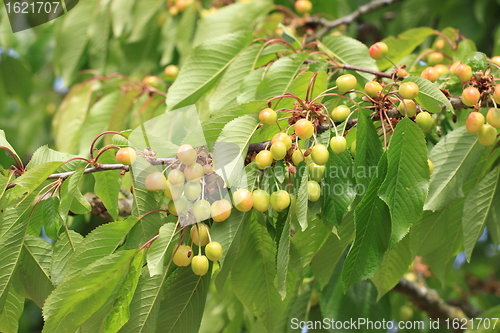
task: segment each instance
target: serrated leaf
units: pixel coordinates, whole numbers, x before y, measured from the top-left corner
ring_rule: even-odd
[[[267,99],[271,97],[280,95],[288,91],[288,89],[295,78],[299,70],[308,56],[308,53],[297,53],[279,59],[272,64],[265,74],[257,89],[255,97],[257,99]]]
[[[231,274],[232,280],[238,282],[232,284],[235,293],[238,298],[267,328],[271,333],[276,322],[276,318],[280,318],[284,310],[284,304],[281,300],[281,296],[276,289],[273,282],[276,274],[275,260],[276,252],[276,246],[264,226],[260,225],[257,221],[253,219],[244,225],[245,244],[235,263]]]
[[[72,277],[84,268],[96,261],[104,257],[113,253],[124,241],[127,235],[133,227],[137,224],[139,220],[137,216],[131,215],[126,220],[108,223],[100,226],[95,229],[76,247],[75,251],[67,265],[65,275],[65,280]]]
[[[108,171],[92,173],[95,179],[94,192],[102,201],[108,212],[114,220],[118,220],[118,213],[119,209],[118,204],[118,199],[121,183],[120,170],[108,170]],[[115,163],[115,158],[111,150],[108,150],[99,157],[99,163]]]
[[[26,189],[29,195],[31,193],[46,180],[48,176],[52,174],[56,169],[62,165],[62,162],[49,162],[38,165],[30,170],[28,170],[19,177],[12,182]]]
[[[147,23],[151,21],[162,5],[164,5],[164,2],[160,0],[142,0],[144,1],[136,2],[132,13],[134,20],[133,29],[131,35],[128,39],[127,42],[131,43],[139,41],[147,31],[146,30]]]
[[[83,176],[84,169],[83,165],[77,168],[74,173],[65,180],[62,185],[60,195],[61,199],[60,204],[58,208],[59,213],[64,223],[71,208],[72,204],[75,199],[77,195],[81,196],[81,193],[78,187],[78,185]]]
[[[296,204],[296,216],[303,232],[308,226],[308,216],[307,212],[308,200],[308,183],[309,177],[308,172],[308,168],[304,168],[304,172],[303,172],[299,188],[298,188]]]
[[[257,89],[263,78],[265,73],[265,68],[261,67],[253,71],[244,78],[239,88],[240,93],[237,97],[237,102],[241,104],[246,103],[252,101],[256,99],[256,95]]]
[[[76,275],[59,285],[47,299],[44,305],[43,311],[43,315],[45,322],[43,332],[75,332],[78,328],[84,322],[103,305],[104,305],[122,279],[124,274],[127,270],[132,259],[137,252],[136,250],[125,250],[104,257],[85,267]]]
[[[180,60],[182,64],[186,57],[192,49],[193,44],[192,43],[196,22],[198,15],[198,7],[196,3],[193,2],[184,9],[183,13],[178,22],[179,22],[178,28],[176,32],[175,39],[175,43],[176,49],[180,56]]]
[[[277,253],[277,273],[275,278],[275,282],[278,291],[281,296],[281,300],[284,300],[287,294],[287,285],[286,280],[290,258],[290,222],[291,216],[289,215],[286,219],[280,238]]]
[[[164,265],[165,259],[169,260],[172,255],[174,249],[177,244],[176,242],[177,238],[175,234],[176,227],[176,223],[167,223],[160,228],[158,238],[154,241],[152,245],[149,249],[147,253],[147,263],[150,275],[151,276],[163,274],[164,270]]]
[[[396,285],[412,263],[413,258],[411,254],[410,245],[410,238],[407,236],[393,248],[386,252],[379,270],[375,274],[371,279],[378,291],[377,301]]]
[[[382,155],[382,145],[380,141],[376,130],[372,120],[365,112],[359,111],[358,114],[358,122],[356,136],[356,157],[354,161],[355,175],[358,186],[362,188],[361,192],[365,192],[368,187],[373,176],[372,169],[376,167]]]
[[[345,260],[342,276],[343,285],[345,291],[350,286],[355,283],[372,277],[380,267],[384,254],[388,248],[391,231],[391,222],[389,209],[385,203],[378,197],[377,192],[386,176],[387,172],[387,155],[383,154],[377,168],[377,175],[373,177],[367,190],[361,201],[357,206],[355,210],[355,215],[356,234],[354,242]]]
[[[51,279],[55,287],[56,286],[63,282],[64,277],[64,273],[66,266],[72,255],[80,245],[84,239],[80,234],[72,230],[68,230],[61,235],[60,239],[55,242],[53,249],[53,254],[51,260],[51,265],[50,269],[51,275]]]
[[[23,312],[24,308],[25,299],[23,296],[16,292],[15,288],[10,287],[6,297],[5,306],[0,313],[0,331],[6,333],[18,333],[19,324],[19,320]]]
[[[447,112],[454,112],[453,106],[451,104],[448,98],[441,92],[437,86],[428,80],[423,78],[419,76],[410,76],[402,82],[413,82],[417,84],[419,88],[419,92],[415,99],[424,109],[432,113],[440,113],[443,109],[443,105]]]
[[[406,117],[398,123],[391,139],[387,154],[388,162],[388,169],[386,177],[379,190],[379,196],[388,206],[391,213],[392,228],[391,235],[390,248],[397,243],[407,234],[410,228],[420,217],[428,190],[430,173],[427,158],[427,145],[423,134],[420,128],[412,121]]]
[[[38,236],[40,232],[40,227],[43,223],[44,230],[49,238],[56,241],[59,237],[59,231],[64,222],[59,214],[59,208],[60,202],[57,197],[50,197],[40,202],[31,216],[29,230],[32,230],[35,225],[38,233],[34,233],[34,236]]]
[[[300,270],[306,269],[315,255],[323,245],[330,234],[330,230],[322,222],[320,218],[311,219],[311,225],[304,231],[297,229],[291,240],[290,261],[290,266],[294,268],[294,270],[301,269],[297,272],[300,277]]]
[[[51,149],[46,145],[44,145],[35,150],[26,168],[28,170],[29,170],[41,164],[49,162],[65,162],[73,158],[78,157],[77,155],[61,152]],[[55,172],[66,172],[75,171],[78,167],[86,165],[86,162],[81,160],[75,160],[62,164]]]
[[[111,27],[110,7],[109,3],[102,3],[95,18],[90,25],[88,30],[89,42],[88,52],[90,67],[101,73],[104,73],[106,68],[106,61],[108,56],[109,44],[109,39]]]
[[[16,156],[12,156],[19,161],[21,161],[21,160],[17,154],[17,153],[7,140],[5,136],[5,134],[4,130],[0,130],[0,146],[2,146],[7,148]]]
[[[462,186],[472,172],[485,147],[477,142],[477,136],[473,134],[469,134],[464,127],[451,131],[446,137],[441,139],[431,151],[429,157],[434,166],[434,171],[430,179],[429,192],[424,206],[424,210],[438,210],[442,209],[454,199],[463,196]]]
[[[142,92],[142,90],[138,88],[134,88],[122,92],[121,96],[117,103],[114,107],[112,112],[107,126],[107,130],[114,131],[119,131],[123,129],[125,125],[131,109],[135,102],[135,100]],[[105,143],[108,144],[111,142],[111,137],[107,136],[105,139]]]
[[[250,37],[248,33],[242,32],[230,34],[206,42],[194,48],[185,61],[177,79],[171,87],[166,101],[168,110],[172,110],[195,103],[202,95],[212,87],[221,73],[225,70],[238,54],[250,41]]]
[[[470,262],[471,256],[475,245],[482,233],[486,222],[487,217],[494,204],[495,206],[493,199],[500,183],[500,167],[497,167],[482,179],[472,191],[466,197],[463,211],[462,224],[464,245],[467,261]]]

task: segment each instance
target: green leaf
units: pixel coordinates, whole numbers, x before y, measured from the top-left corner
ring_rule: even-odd
[[[4,86],[6,91],[10,96],[19,98],[19,100],[28,101],[33,88],[33,77],[32,70],[24,60],[15,58],[8,55],[7,52],[1,52],[4,54],[0,54],[0,85]]]
[[[38,148],[33,154],[26,168],[28,171],[36,166],[49,162],[65,162],[73,158],[78,157],[77,155],[61,152],[51,149],[46,145],[45,145]],[[75,171],[78,167],[86,165],[86,162],[81,160],[75,160],[62,164],[55,172],[66,172]]]
[[[179,267],[168,277],[164,287],[164,295],[165,299],[161,304],[160,311],[158,317],[158,324],[156,332],[177,333],[175,332],[197,333],[199,330],[211,278],[211,267],[208,272],[203,276],[194,275],[190,267]]]
[[[134,89],[130,89],[123,92],[119,100],[113,109],[112,113],[107,126],[107,130],[114,131],[119,131],[123,129],[125,125],[131,109],[135,102],[135,99],[142,93],[141,89],[136,88]],[[111,142],[111,137],[109,136],[105,138],[105,143],[108,144]]]
[[[55,242],[53,250],[53,254],[51,260],[51,265],[50,270],[52,283],[56,286],[62,283],[64,279],[64,275],[67,264],[76,250],[85,239],[78,233],[72,230],[67,230],[61,235],[60,239]]]
[[[135,2],[134,0],[123,0],[119,2],[119,3],[115,1],[111,2],[110,13],[112,17],[112,28],[114,33],[114,37],[120,37],[124,31],[125,27],[132,24],[130,19],[131,15]]]
[[[309,177],[308,172],[308,168],[306,167],[303,172],[301,181],[298,190],[296,204],[296,216],[303,232],[308,226],[308,213],[307,215],[308,209],[307,210],[308,202],[308,183]]]
[[[280,95],[288,91],[290,86],[297,74],[299,70],[303,65],[303,62],[308,58],[308,53],[297,53],[279,59],[272,64],[265,74],[256,91],[256,99],[267,99],[274,96]]]
[[[299,229],[295,230],[295,233],[291,239],[290,262],[290,266],[295,268],[303,269],[308,267],[317,252],[320,250],[330,234],[330,232],[320,218],[316,218],[311,221],[310,227],[303,231]]]
[[[13,157],[19,161],[21,161],[20,157],[17,154],[17,153],[7,140],[5,136],[5,132],[2,130],[0,130],[0,146],[2,146],[8,148],[14,155]]]
[[[243,104],[255,100],[256,93],[258,88],[260,84],[263,79],[265,72],[265,68],[261,67],[253,71],[244,78],[239,88],[240,93],[237,97],[237,102]]]
[[[180,60],[182,64],[186,58],[191,50],[193,46],[192,42],[195,29],[196,22],[198,17],[198,7],[196,3],[192,2],[184,10],[182,15],[179,20],[179,24],[176,32],[175,39],[175,43],[176,49],[180,56]]]
[[[464,244],[465,251],[468,262],[470,262],[471,256],[475,245],[482,233],[490,210],[496,205],[493,200],[500,183],[500,167],[497,167],[482,179],[472,191],[466,196],[463,213],[462,224]]]
[[[424,109],[432,113],[440,113],[443,109],[443,105],[447,112],[455,112],[448,98],[439,90],[438,86],[427,80],[419,76],[410,76],[402,82],[413,82],[417,84],[419,88],[419,92],[415,99]]]
[[[378,68],[375,62],[369,55],[367,46],[355,39],[345,36],[328,36],[322,39],[322,46],[327,48],[327,52],[335,58],[335,60],[341,63],[359,67],[376,71],[378,71]],[[373,74],[363,73],[356,73],[356,75],[363,77],[367,80],[371,80],[373,78]]]
[[[355,224],[356,234],[354,242],[345,260],[344,267],[342,274],[342,279],[345,291],[354,283],[373,277],[379,268],[382,262],[384,254],[388,248],[390,238],[391,222],[389,209],[385,203],[378,197],[377,192],[386,176],[387,172],[387,155],[384,154],[380,160],[377,169],[377,175],[373,177],[367,190],[361,201],[357,206],[355,210]]]
[[[29,170],[28,170],[12,182],[24,188],[28,191],[28,194],[32,193],[35,189],[43,183],[47,178],[50,175],[59,167],[64,163],[61,162],[48,162],[37,166]]]
[[[379,269],[371,279],[378,291],[378,296],[377,301],[395,286],[399,281],[413,261],[410,248],[410,238],[407,236],[400,242],[391,249],[385,253],[382,263]]]
[[[137,251],[135,250],[128,250],[118,252],[100,259],[82,269],[78,274],[67,280],[57,287],[47,299],[44,305],[43,311],[43,315],[45,322],[43,332],[75,332],[79,326],[102,306],[104,305],[115,289],[120,283],[132,260]]]
[[[75,251],[65,270],[65,280],[72,277],[80,271],[94,262],[106,256],[111,254],[121,245],[122,245],[127,235],[133,227],[139,220],[137,216],[131,215],[126,220],[108,223],[100,226],[93,230],[75,249]]]
[[[262,46],[258,44],[254,44],[248,46],[238,54],[232,63],[228,67],[222,76],[218,84],[214,90],[209,100],[210,114],[217,116],[225,109],[232,108],[238,104],[237,98],[241,84],[246,76],[252,72],[256,59],[256,58],[261,50]]]
[[[104,332],[116,332],[130,319],[130,313],[129,306],[135,292],[141,273],[144,255],[145,255],[145,249],[139,251],[132,260],[126,276],[120,287],[116,298],[111,308],[104,324]]]
[[[119,209],[118,204],[118,198],[120,191],[121,181],[120,170],[110,170],[106,171],[93,173],[95,180],[94,193],[101,199],[109,214],[114,220],[118,220],[118,213]],[[108,150],[99,157],[99,163],[115,163],[116,160],[112,151]]]
[[[469,65],[472,69],[473,73],[479,70],[485,71],[488,64],[487,56],[483,53],[481,52],[473,52],[464,57],[461,63]]]
[[[424,206],[424,210],[439,210],[445,208],[453,199],[464,196],[462,187],[468,177],[472,172],[479,159],[484,148],[477,140],[477,135],[469,134],[464,127],[451,131],[446,137],[441,139],[431,151],[429,158],[434,163],[434,170],[430,180],[429,192]]]
[[[177,244],[177,238],[175,234],[176,227],[176,223],[167,223],[160,228],[158,238],[154,241],[152,245],[149,249],[147,253],[147,263],[150,275],[151,276],[163,274],[165,269],[164,265],[165,259],[169,260],[172,255],[174,249]]]
[[[0,313],[0,331],[6,333],[17,333],[19,326],[19,320],[23,312],[25,300],[23,296],[17,293],[15,289],[11,287],[6,297],[5,307],[3,309]]]
[[[160,0],[143,0],[145,1],[136,2],[132,13],[134,20],[133,29],[131,35],[128,39],[127,42],[131,43],[140,41],[143,37],[145,33],[149,33],[146,30],[147,23],[151,21],[162,5],[164,5],[164,2]]]
[[[74,173],[70,176],[62,183],[60,195],[61,199],[60,204],[58,208],[59,213],[63,221],[65,221],[72,206],[73,202],[77,196],[82,196],[82,195],[78,187],[78,185],[83,176],[84,169],[83,165],[77,168]]]
[[[388,206],[391,213],[392,226],[390,248],[397,243],[407,234],[410,228],[420,217],[428,190],[430,173],[427,158],[427,148],[425,139],[422,130],[412,121],[407,116],[398,123],[390,142],[387,155],[388,161],[388,171],[386,177],[379,190],[379,196]]]
[[[57,197],[49,197],[48,199],[42,200],[36,208],[31,218],[30,223],[29,230],[32,230],[33,226],[37,226],[36,229],[37,233],[34,233],[34,236],[38,236],[40,232],[40,227],[43,222],[44,230],[48,237],[56,241],[59,237],[59,233],[60,229],[64,222],[59,214],[59,208],[60,202]]]
[[[229,34],[206,42],[194,48],[185,61],[177,79],[169,90],[167,101],[168,110],[172,110],[195,103],[202,95],[212,87],[221,73],[225,70],[238,54],[250,41],[251,36],[248,33],[240,32],[239,33]]]
[[[284,304],[281,300],[281,296],[276,289],[273,282],[276,274],[275,260],[276,254],[276,247],[265,227],[259,224],[256,220],[253,219],[245,224],[243,234],[245,235],[244,244],[238,258],[234,264],[231,275],[232,281],[236,281],[232,285],[235,293],[238,298],[267,328],[269,332],[273,332],[273,327],[277,321],[276,318],[280,318],[284,310]]]
[[[411,29],[401,32],[397,37],[391,36],[387,37],[382,40],[388,47],[388,51],[386,58],[377,61],[377,65],[380,70],[385,70],[397,63],[410,54],[430,36],[435,34],[435,30],[428,27],[420,27]]]
[[[102,3],[95,18],[90,25],[88,31],[89,43],[88,52],[90,67],[101,73],[104,73],[106,68],[106,61],[108,56],[109,42],[109,38],[111,30],[111,16],[109,12],[110,7],[109,3]]]
[[[52,246],[47,242],[39,238],[28,235],[25,240],[21,255],[20,264],[18,268],[18,272],[28,296],[40,307],[44,305],[45,300],[54,288],[51,281],[50,265],[52,254]]]
[[[77,84],[73,86],[65,97],[53,119],[52,124],[55,138],[55,142],[57,149],[63,152],[76,153],[79,151],[78,146],[82,129],[91,100],[93,85],[94,80],[89,82]]]
[[[277,258],[277,273],[275,279],[275,284],[280,295],[282,300],[284,300],[287,294],[287,287],[286,280],[290,258],[290,224],[291,214],[287,218],[281,234],[278,247]]]

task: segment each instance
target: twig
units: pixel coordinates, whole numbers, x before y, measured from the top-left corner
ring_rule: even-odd
[[[355,11],[348,15],[337,19],[336,20],[323,22],[321,21],[315,20],[314,23],[323,23],[324,26],[308,38],[308,42],[321,39],[324,36],[331,30],[336,27],[343,24],[349,24],[356,20],[360,16],[367,13],[374,11],[402,0],[373,0],[365,5],[358,7]]]

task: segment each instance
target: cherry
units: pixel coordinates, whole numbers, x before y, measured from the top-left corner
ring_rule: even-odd
[[[198,182],[188,182],[184,187],[184,195],[188,200],[193,201],[197,199],[200,195],[202,190],[201,184]]]
[[[365,85],[364,89],[367,94],[371,97],[374,98],[378,96],[378,93],[382,91],[383,89],[379,82],[373,81],[368,81]]]
[[[155,76],[149,75],[143,79],[143,83],[152,87],[158,87],[159,85],[159,78]]]
[[[191,165],[196,162],[198,155],[196,151],[191,145],[187,144],[182,144],[178,149],[177,153],[177,157],[181,163],[185,164],[186,165]]]
[[[209,243],[209,228],[206,224],[202,223],[198,223],[194,225],[193,225],[190,230],[190,235],[192,240],[195,245],[200,246],[204,246]]]
[[[450,67],[450,72],[453,76],[455,74],[457,66],[461,63],[460,60],[458,60],[454,62]],[[472,69],[471,72],[472,74]]]
[[[117,152],[115,157],[118,163],[120,163],[126,165],[132,165],[136,160],[137,154],[136,156],[136,151],[130,147],[126,147],[124,148],[120,148]]]
[[[336,84],[339,91],[339,92],[344,93],[351,90],[356,86],[357,80],[355,76],[351,74],[340,75],[336,80]]]
[[[204,174],[204,170],[202,166],[198,163],[193,164],[185,167],[184,172],[185,177],[187,181],[192,182],[198,182],[202,178]]]
[[[480,94],[477,88],[470,86],[466,88],[465,88],[462,93],[462,101],[464,105],[471,106],[477,104],[480,98]]]
[[[271,152],[267,150],[262,150],[256,155],[255,160],[256,166],[261,170],[266,168],[270,166],[273,162],[273,156]],[[285,151],[285,156],[286,154],[286,149]]]
[[[270,108],[266,108],[262,110],[261,110],[259,114],[259,119],[262,124],[267,125],[271,125],[275,123],[277,119],[277,112]]]
[[[492,95],[492,97],[495,102],[495,103],[500,104],[500,84],[498,85],[496,85],[494,91]]]
[[[415,121],[420,128],[424,131],[428,131],[432,128],[433,122],[432,116],[427,112],[425,111],[421,112],[416,116],[416,117]]]
[[[158,171],[152,173],[147,176],[144,182],[145,188],[150,191],[157,191],[166,189],[166,183],[167,181],[163,173],[162,173]]]
[[[435,43],[434,47],[435,47],[436,50],[442,50],[445,46],[445,41],[442,39],[438,39]]]
[[[303,160],[304,162],[304,157],[305,149],[298,149],[294,151],[292,155],[292,161],[295,166],[298,166]]]
[[[219,261],[222,256],[222,247],[219,242],[211,241],[213,242],[208,243],[205,248],[205,254],[208,258],[209,260],[214,261]]]
[[[483,124],[478,133],[478,141],[484,146],[488,146],[492,145],[495,141],[496,140],[497,132],[495,128],[488,124]]]
[[[454,73],[462,82],[470,80],[472,76],[472,69],[469,65],[463,64],[458,64],[455,68]]]
[[[448,67],[442,64],[439,64],[434,66],[435,70],[438,72],[439,76],[443,76],[449,74],[449,70]]]
[[[178,198],[180,199],[169,201],[168,205],[167,206],[168,210],[171,214],[175,216],[179,216],[179,213],[183,213],[186,209],[188,205],[188,203],[187,199],[183,196],[182,196]]]
[[[490,60],[492,63],[498,65],[496,66],[500,66],[500,56],[495,56],[490,59]]]
[[[280,190],[273,192],[270,197],[270,202],[272,207],[275,211],[280,212],[284,210],[290,205],[290,200],[291,202],[290,196],[287,191],[283,190]]]
[[[311,179],[317,181],[319,184],[323,178],[325,170],[325,166],[323,165],[319,165],[315,163],[311,163],[308,165],[309,175]]]
[[[258,211],[261,212],[265,212],[268,210],[270,202],[270,198],[269,193],[263,190],[259,189],[253,191],[252,195],[253,199],[253,208]]]
[[[176,7],[181,11],[185,9],[190,3],[190,0],[176,0]]]
[[[369,51],[370,57],[376,60],[380,60],[384,58],[388,52],[388,45],[383,42],[378,42],[370,46]]]
[[[193,209],[193,213],[197,222],[205,221],[206,220],[210,218],[211,214],[211,207],[210,203],[206,200],[199,200],[194,203]]]
[[[399,104],[398,109],[400,113],[400,114],[405,115],[409,117],[411,117],[415,116],[417,110],[416,103],[412,100],[406,99],[404,100],[405,104],[402,103]],[[406,112],[405,110],[405,106],[406,105]]]
[[[192,249],[190,246],[184,245],[179,245],[173,256],[173,262],[178,266],[183,267],[187,266],[191,263],[192,259]]]
[[[240,189],[236,191],[235,191],[233,195],[233,204],[236,209],[242,212],[246,212],[250,211],[253,205],[253,201],[252,194],[246,189]]]
[[[281,132],[280,132],[273,136],[273,137],[271,141],[272,144],[276,143],[278,141],[282,141],[284,144],[285,142],[286,148],[287,150],[291,148],[292,142],[290,136],[285,133]]]
[[[432,52],[427,56],[427,60],[428,64],[432,66],[437,64],[441,64],[443,62],[444,58],[442,53],[438,52]]]
[[[169,13],[171,16],[175,16],[178,15],[179,11],[179,9],[174,5],[169,8]],[[170,78],[170,80],[174,80],[176,78]]]
[[[273,144],[272,145],[270,149],[270,153],[273,159],[276,160],[281,160],[285,157],[287,153],[287,149],[285,143],[281,141],[278,141]]]
[[[317,144],[319,145],[315,145],[312,149],[311,155],[314,162],[319,165],[322,165],[326,164],[329,158],[329,154],[328,150],[326,146],[321,144]]]
[[[185,177],[183,172],[177,169],[174,169],[170,171],[167,178],[171,185],[180,185],[184,184],[185,180]]]
[[[166,187],[164,191],[165,196],[169,199],[172,200],[176,200],[180,197],[184,190],[184,186],[182,185],[174,185],[170,184],[167,180],[166,185]]]
[[[334,136],[336,137],[332,137],[330,141],[330,147],[334,153],[339,154],[343,153],[346,149],[346,139],[342,136]]]
[[[205,164],[203,167],[204,174],[211,174],[213,171],[213,166],[209,164]]]
[[[192,258],[191,266],[193,271],[196,275],[203,276],[208,272],[209,267],[209,263],[207,257],[203,255],[197,255]]]
[[[422,72],[420,76],[432,82],[434,82],[438,80],[440,75],[436,68],[432,67],[426,67]]]
[[[345,105],[339,105],[332,110],[331,115],[332,119],[336,122],[342,122],[346,120],[349,115],[350,115],[351,111],[349,107]]]
[[[312,8],[312,4],[311,1],[307,0],[297,0],[295,3],[295,9],[300,13],[305,13],[310,12]]]
[[[500,109],[494,108],[490,108],[487,113],[486,119],[488,123],[489,124],[493,127],[496,128],[500,128]]]
[[[400,78],[403,78],[408,76],[409,74],[405,69],[401,68],[399,68],[397,72],[397,76]]]
[[[411,99],[415,98],[418,94],[419,92],[419,88],[417,84],[413,82],[405,82],[400,85],[399,89],[399,93],[403,99]]]
[[[478,133],[485,121],[484,115],[479,112],[474,111],[469,114],[467,119],[466,122],[466,128],[469,133],[473,134]]]
[[[231,212],[231,204],[228,200],[222,199],[217,201],[216,201],[212,204],[211,208],[211,212],[212,218],[215,222],[222,222],[226,220],[230,216]]]
[[[356,140],[355,140],[351,143],[350,150],[351,154],[355,159],[356,155]]]
[[[308,196],[309,200],[314,202],[318,200],[319,200],[321,192],[321,188],[317,181],[311,180],[309,180],[307,185],[308,191]]]
[[[175,65],[167,65],[164,70],[164,74],[166,75],[169,80],[174,80],[177,76],[179,72],[179,70],[177,66]],[[174,14],[173,16],[175,16]]]
[[[430,174],[432,174],[434,170],[434,167],[432,162],[429,158],[428,160],[428,163]]]
[[[295,123],[294,128],[296,134],[300,139],[305,140],[309,139],[313,135],[314,131],[314,127],[310,120],[304,119],[300,119]]]

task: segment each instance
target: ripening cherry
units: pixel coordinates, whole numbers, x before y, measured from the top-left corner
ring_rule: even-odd
[[[170,184],[175,186],[184,184],[185,180],[185,176],[183,172],[178,169],[174,169],[170,171],[168,175],[168,182],[170,182]]]
[[[211,174],[213,171],[213,166],[210,164],[205,164],[203,167],[204,174]]]
[[[430,174],[432,174],[434,170],[434,167],[432,162],[429,158],[428,160],[428,163]]]
[[[206,224],[202,223],[196,223],[191,227],[190,231],[190,235],[192,240],[195,245],[200,246],[204,246],[209,243],[209,234],[210,230],[208,226]]]
[[[188,266],[191,262],[193,255],[192,249],[190,246],[184,245],[179,245],[173,256],[173,261],[177,266],[182,267]]]
[[[306,150],[304,149],[298,149],[294,151],[292,155],[292,161],[295,166],[298,166],[303,160],[304,162],[304,154]]]
[[[332,110],[331,115],[332,119],[336,122],[342,122],[346,120],[349,115],[350,115],[351,111],[349,107],[345,105],[339,105]]]
[[[397,76],[400,78],[404,78],[408,76],[410,74],[403,68],[399,68],[397,72]]]
[[[313,146],[311,153],[312,158],[315,163],[319,165],[323,165],[327,163],[329,158],[329,154],[328,150],[326,146],[321,144],[320,144]]]
[[[162,173],[158,171],[152,173],[147,176],[144,182],[145,188],[150,191],[158,191],[166,189],[166,183],[167,181],[163,173]]]
[[[454,69],[454,73],[462,82],[470,80],[472,76],[472,69],[469,65],[463,64],[458,64]]]
[[[465,88],[462,93],[462,103],[468,106],[473,106],[478,103],[478,102],[480,98],[480,94],[477,88],[470,86],[466,88]]]
[[[310,12],[312,8],[312,4],[311,1],[307,0],[297,0],[295,3],[295,8],[297,12],[301,13],[305,13]]]
[[[334,153],[339,154],[343,153],[346,149],[346,139],[342,136],[335,136],[330,139],[330,147]]]
[[[426,67],[422,72],[420,76],[432,82],[434,82],[438,80],[440,75],[438,71],[437,71],[435,67]]]
[[[189,201],[193,201],[197,199],[200,195],[202,190],[201,184],[198,182],[188,182],[184,187],[184,195]]]
[[[167,65],[164,70],[164,74],[166,75],[169,80],[175,80],[179,72],[179,70],[177,66],[175,65]]]
[[[180,162],[186,165],[191,165],[196,162],[198,155],[196,151],[191,145],[187,144],[183,144],[178,148],[177,155],[176,155]]]
[[[447,66],[442,64],[439,64],[434,66],[435,69],[438,73],[440,77],[444,76],[448,74],[449,74],[449,70]]]
[[[253,201],[252,194],[246,189],[240,189],[236,191],[235,191],[233,195],[233,204],[235,208],[239,211],[243,212],[247,212],[251,210],[253,206]]]
[[[383,89],[379,82],[373,81],[368,81],[365,85],[364,89],[367,94],[371,97],[374,98],[378,96],[378,95]]]
[[[488,123],[489,124],[493,127],[496,128],[500,128],[500,109],[496,108],[490,108],[487,113],[486,119]]]
[[[500,66],[500,56],[495,56],[490,59],[492,63],[498,65],[496,66]]]
[[[270,197],[270,202],[272,207],[275,211],[280,212],[286,209],[290,204],[290,196],[288,192],[284,190],[280,190],[273,192]]]
[[[148,75],[143,79],[143,83],[152,87],[158,87],[160,82],[159,78],[153,75]]]
[[[181,11],[183,11],[191,2],[191,0],[176,0],[175,4],[177,8]]]
[[[310,120],[304,119],[300,119],[295,123],[294,128],[296,134],[300,139],[305,140],[311,138],[314,132],[314,127]]]
[[[192,258],[191,266],[193,271],[196,275],[203,276],[208,272],[209,267],[209,263],[207,257],[203,255],[197,255]]]
[[[213,241],[209,243],[208,243],[205,248],[205,254],[208,258],[209,260],[214,261],[214,262],[219,260],[222,256],[222,246],[217,242]]]
[[[340,75],[336,80],[336,84],[339,91],[339,92],[343,93],[347,92],[351,90],[356,86],[357,80],[355,76],[351,74]]]
[[[211,211],[212,219],[216,222],[222,222],[226,220],[230,216],[231,212],[231,204],[228,200],[222,199],[214,202],[211,207]]]
[[[198,222],[204,221],[210,218],[211,214],[211,207],[210,203],[206,200],[197,200],[194,204],[193,209],[193,213],[196,220]]]
[[[308,197],[309,201],[315,202],[315,201],[319,200],[321,193],[321,188],[317,181],[311,180],[309,180],[307,184],[308,192]]]
[[[413,82],[405,82],[400,85],[400,86],[398,91],[402,98],[405,99],[413,99],[417,96],[419,92],[419,88],[417,84]]]
[[[492,97],[495,102],[495,103],[500,104],[500,84],[498,85],[496,85],[494,91],[492,95]]]
[[[182,196],[178,198],[180,199],[169,201],[168,205],[167,206],[168,210],[172,215],[177,216],[185,211],[188,205],[188,203],[187,199],[183,196]]]
[[[267,150],[262,150],[257,154],[255,158],[255,162],[257,167],[262,170],[270,166],[273,162],[273,156],[271,152]],[[285,157],[286,155],[286,150],[285,152]]]
[[[478,133],[478,141],[484,146],[488,146],[492,145],[495,141],[496,140],[497,132],[495,128],[488,124],[483,124]]]
[[[166,185],[166,187],[164,191],[164,194],[168,199],[173,200],[177,200],[182,194],[184,190],[184,186],[182,184],[180,185],[174,185],[170,184],[167,180]]]
[[[258,189],[253,191],[252,195],[253,199],[253,208],[256,210],[260,212],[265,212],[268,210],[270,203],[270,197],[268,192],[260,189]]]
[[[437,50],[442,50],[445,46],[445,41],[442,39],[438,39],[435,43],[434,48]]]
[[[272,144],[276,143],[278,141],[282,141],[284,144],[285,142],[286,148],[287,150],[291,148],[292,142],[290,136],[285,133],[281,132],[280,132],[273,136],[273,137],[271,141]]]
[[[315,163],[311,162],[308,166],[309,175],[310,179],[314,180],[319,183],[320,183],[323,178],[325,170],[325,166],[323,165],[319,165]]]
[[[270,108],[266,108],[262,110],[261,110],[259,114],[259,119],[262,124],[267,125],[271,125],[275,123],[277,119],[277,112]]]
[[[425,111],[421,112],[416,116],[415,123],[424,131],[428,131],[432,128],[433,122],[432,116],[427,112]]]
[[[189,182],[196,182],[200,181],[204,174],[204,170],[202,166],[198,163],[193,164],[185,167],[184,171],[185,179]]]
[[[451,75],[455,75],[455,73],[457,66],[461,63],[460,60],[456,60],[458,61],[453,62],[450,67],[450,73]],[[472,70],[471,71],[472,73]]]
[[[431,52],[427,57],[427,61],[429,65],[433,66],[437,64],[441,64],[443,62],[444,58],[443,54],[439,52]]]
[[[405,104],[402,103],[399,104],[398,109],[400,113],[400,114],[405,115],[409,117],[411,117],[415,116],[417,109],[416,103],[412,100],[404,99]],[[406,109],[405,111],[405,106],[406,104]]]
[[[117,152],[115,157],[118,163],[120,163],[126,165],[132,165],[136,160],[137,154],[136,156],[136,151],[130,147],[123,147],[125,148],[120,148]]]
[[[388,45],[383,42],[378,42],[370,46],[369,51],[370,57],[376,60],[380,60],[384,58],[387,55],[388,51]]]
[[[287,151],[286,144],[281,141],[278,141],[271,145],[270,152],[271,155],[274,160],[281,160],[286,157]]]
[[[474,111],[469,114],[466,121],[466,128],[469,133],[474,134],[478,133],[485,121],[484,115],[479,112]]]

